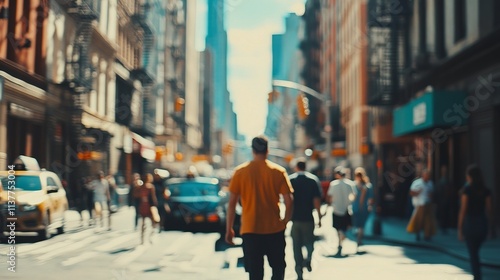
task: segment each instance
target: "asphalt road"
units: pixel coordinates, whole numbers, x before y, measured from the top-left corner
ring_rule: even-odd
[[[248,279],[241,265],[242,252],[240,247],[229,248],[221,241],[219,233],[197,233],[174,231],[154,233],[150,243],[147,238],[145,245],[140,245],[139,234],[133,227],[133,210],[124,209],[113,215],[111,232],[104,227],[89,227],[85,222],[81,225],[77,213],[70,211],[68,215],[67,233],[53,236],[50,240],[37,242],[32,238],[18,237],[16,247],[16,272],[9,272],[8,255],[10,245],[0,244],[0,279],[90,279],[94,280],[103,279],[197,279]],[[342,257],[334,257],[337,245],[334,231],[328,226],[315,230],[320,239],[317,243],[313,261],[313,271],[304,273],[305,279],[400,279],[451,280],[472,279],[468,271],[469,264],[446,255],[423,249],[394,246],[368,241],[357,254],[354,242],[349,241],[345,243]],[[287,264],[286,279],[296,279],[291,245],[287,246]],[[500,270],[484,269],[484,279],[500,279]],[[266,267],[266,279],[270,279],[270,268]],[[326,219],[323,224],[330,225]],[[287,243],[292,245],[289,237]]]

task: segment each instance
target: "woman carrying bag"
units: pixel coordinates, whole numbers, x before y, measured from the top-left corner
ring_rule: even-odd
[[[138,211],[142,221],[141,226],[141,244],[145,243],[144,242],[144,235],[146,228],[145,222],[147,217],[150,219],[153,227],[150,238],[150,242],[152,242],[151,237],[153,235],[155,226],[159,221],[159,216],[157,208],[157,201],[153,184],[153,176],[150,174],[146,174],[143,179],[144,180],[138,182],[139,187],[135,188],[134,197],[138,199]]]

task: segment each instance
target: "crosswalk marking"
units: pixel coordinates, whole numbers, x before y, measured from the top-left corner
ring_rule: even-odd
[[[18,253],[23,255],[28,260],[33,260],[32,265],[41,265],[51,262],[57,262],[64,267],[70,267],[94,260],[106,258],[109,263],[110,267],[120,268],[140,272],[147,270],[162,271],[183,271],[187,273],[194,273],[209,274],[219,270],[223,267],[226,258],[224,252],[215,252],[215,243],[220,237],[220,233],[195,233],[176,231],[171,231],[154,234],[152,240],[154,244],[150,245],[146,237],[146,245],[135,246],[139,240],[139,232],[133,232],[128,229],[108,231],[102,231],[98,228],[87,228],[80,231],[55,236],[51,239],[31,244],[18,244]],[[0,251],[4,251],[6,247],[0,246]],[[127,250],[120,250],[123,246],[127,246]]]
[[[48,243],[42,245],[44,246],[40,246],[36,249],[33,249],[27,248],[27,246],[19,248],[19,254],[33,255],[46,253],[52,250],[55,250],[69,245],[75,242],[71,241],[62,241],[64,242]]]
[[[151,245],[140,245],[130,252],[123,255],[122,255],[116,259],[113,263],[114,266],[124,266],[130,263],[143,254],[150,246]]]
[[[116,238],[106,243],[95,248],[96,251],[104,252],[109,251],[116,248],[119,245],[126,242],[131,240],[135,238],[136,239],[138,238],[138,234],[136,233],[132,233],[130,234],[124,235]]]
[[[210,234],[208,235],[204,235],[202,240],[199,241],[190,251],[195,257],[193,258],[192,263],[195,264],[203,263],[202,260],[208,255],[209,255],[213,254],[215,250],[215,246],[214,245],[218,238],[219,238],[219,234]]]
[[[86,252],[78,256],[70,258],[66,260],[61,263],[64,266],[68,266],[76,264],[92,258],[93,258],[98,255],[98,252],[92,251],[88,252]]]
[[[37,257],[37,260],[42,261],[46,261],[51,259],[56,256],[77,250],[102,238],[99,236],[92,236],[80,241],[76,243],[75,243],[70,244],[72,245],[66,246],[57,250],[52,250],[49,252],[43,255]]]
[[[73,240],[79,240],[88,236],[94,235],[95,233],[95,229],[91,228],[69,235],[68,239]]]
[[[193,238],[193,234],[191,233],[183,233],[180,237],[175,240],[175,242],[170,243],[170,244],[164,251],[164,255],[171,255],[179,251],[179,249],[189,243]]]

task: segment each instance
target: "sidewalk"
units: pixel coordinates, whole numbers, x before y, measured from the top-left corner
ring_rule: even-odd
[[[367,221],[366,233],[367,237],[386,242],[409,246],[413,246],[435,250],[463,260],[469,261],[468,252],[465,243],[458,240],[457,229],[449,229],[448,234],[444,235],[440,230],[430,241],[416,241],[415,234],[411,234],[406,231],[408,221],[401,219],[389,217],[380,218],[382,231],[380,235],[373,235],[373,216]],[[500,239],[487,240],[483,245],[480,253],[483,266],[498,269],[500,269]]]

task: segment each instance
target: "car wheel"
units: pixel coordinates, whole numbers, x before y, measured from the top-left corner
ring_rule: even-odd
[[[171,230],[175,230],[179,227],[179,223],[176,220],[173,215],[166,215],[164,221],[162,221],[163,227],[166,231]]]
[[[46,240],[51,238],[51,234],[48,228],[49,226],[49,215],[47,212],[47,215],[43,218],[43,222],[44,228],[43,230],[38,231],[38,236],[39,240]]]
[[[63,217],[61,223],[62,223],[60,227],[58,228],[57,229],[57,234],[62,234],[66,231],[64,231],[65,220]]]

